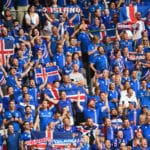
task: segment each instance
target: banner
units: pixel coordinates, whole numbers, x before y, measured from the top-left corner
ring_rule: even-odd
[[[145,55],[143,54],[138,54],[134,53],[136,54],[129,53],[128,59],[131,61],[141,61],[145,60]]]
[[[60,131],[53,132],[45,131],[47,132],[41,131],[31,131],[31,140],[25,142],[26,147],[27,146],[30,146],[35,149],[40,150],[44,150],[48,149],[49,150],[49,149],[53,150],[57,148],[58,149],[62,148],[60,149],[69,148],[67,147],[72,148],[76,148],[78,142],[80,142],[81,138],[81,134],[79,133],[73,133],[70,131],[71,132],[66,131],[68,132],[58,132]],[[73,134],[75,134],[78,136],[73,136]]]
[[[80,13],[81,11],[82,10],[78,7],[52,7],[54,8],[50,7],[48,7],[44,10],[44,9],[42,10],[47,11],[47,13],[62,13],[60,14],[69,13]]]

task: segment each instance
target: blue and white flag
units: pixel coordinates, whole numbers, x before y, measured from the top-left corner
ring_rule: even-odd
[[[35,71],[34,69],[36,82],[39,86],[40,85],[44,82],[47,77],[48,79],[47,83],[53,83],[53,81],[58,80],[60,80],[60,76],[58,71],[58,67],[56,66],[50,66],[46,67],[36,68]]]
[[[150,6],[138,6],[128,5],[130,6],[125,6],[120,8],[120,12],[119,21],[122,22],[128,22],[135,23],[137,21],[135,17],[135,13],[137,12],[141,12],[142,18],[146,17],[147,13],[148,15],[148,11],[150,8]]]

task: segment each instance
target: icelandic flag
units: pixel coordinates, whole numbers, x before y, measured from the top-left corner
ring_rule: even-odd
[[[78,93],[80,90],[80,100],[81,102],[85,102],[86,98],[86,95],[82,87],[78,87],[76,88],[72,88],[64,89],[66,92],[67,98],[71,99],[71,101],[77,101],[78,97]]]
[[[14,51],[13,42],[10,40],[4,40],[0,39],[0,62],[1,60],[3,65],[4,64],[5,66],[6,62],[6,56],[11,55],[15,54],[14,53]]]
[[[28,146],[34,147],[34,149],[39,150],[45,150],[47,147],[47,143],[51,140],[53,139],[53,133],[49,131],[31,131],[31,140],[25,142],[25,145]]]
[[[53,81],[58,80],[60,80],[60,76],[58,71],[58,67],[56,66],[50,66],[46,67],[36,68],[35,71],[34,69],[36,82],[39,86],[40,85],[44,82],[46,78],[48,78],[47,83],[53,83]]]
[[[150,7],[150,6],[138,6],[134,5],[136,6],[130,5],[129,6],[125,6],[120,8],[120,12],[119,21],[122,22],[127,22],[134,23],[138,20],[135,18],[135,13],[137,12],[141,12],[142,18],[144,18],[147,14]]]

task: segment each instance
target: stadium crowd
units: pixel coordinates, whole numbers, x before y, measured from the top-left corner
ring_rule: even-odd
[[[150,2],[146,0],[29,0],[1,0],[1,6],[0,25],[0,127],[1,131],[0,138],[0,150],[5,149],[3,145],[6,142],[7,149],[21,150],[42,148],[50,150],[57,149],[102,150],[150,150],[150,12],[147,8],[150,8]],[[64,138],[62,134],[71,133],[73,139],[79,134],[80,138],[74,147],[68,144],[64,147],[54,148],[53,137],[53,132],[61,134],[57,136]],[[48,132],[50,135],[43,148],[42,142],[37,144],[28,144],[32,139],[32,133],[42,133]],[[36,69],[54,68],[52,67],[57,66],[57,79],[49,79],[49,73],[44,73],[41,75],[42,81],[37,80],[37,74]]]

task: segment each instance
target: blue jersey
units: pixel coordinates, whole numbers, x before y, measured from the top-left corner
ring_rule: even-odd
[[[130,77],[126,77],[122,76],[121,80],[121,84],[124,84],[125,81],[129,81],[130,83]]]
[[[144,124],[144,126],[143,124],[141,128],[143,132],[143,137],[147,139],[148,143],[149,146],[150,144],[150,124]]]
[[[96,4],[90,5],[90,6],[88,10],[87,12],[86,10],[86,14],[89,10],[89,13],[91,13],[91,19],[90,17],[91,21],[90,23],[92,23],[94,22],[94,14],[97,9],[101,9],[100,10],[104,9],[104,5],[101,3]]]
[[[38,107],[38,98],[39,88],[37,87],[29,87],[28,90],[29,95],[32,95],[32,100],[36,107],[37,105]]]
[[[75,26],[79,25],[80,23],[81,18],[80,13],[76,13],[78,12],[74,13],[68,13],[68,19],[70,19],[75,15],[77,16],[72,20],[74,21],[72,21]],[[69,8],[73,8],[80,9],[80,8],[77,4],[73,5],[75,4],[71,4],[70,3]]]
[[[111,43],[106,43],[102,44],[102,45],[105,51],[105,53],[108,59],[109,59],[112,52],[113,46],[113,44]]]
[[[122,129],[123,133],[123,137],[127,142],[127,143],[133,139],[134,135],[134,131],[132,127],[130,125],[128,128],[124,128]]]
[[[119,66],[120,72],[123,72],[123,70],[125,67],[124,63],[123,58],[119,58],[121,59],[114,59],[111,64],[112,66],[111,65],[112,69],[114,66]]]
[[[18,59],[19,67],[20,68],[22,68],[21,72],[22,72],[26,69],[24,69],[24,65],[26,64],[27,60],[28,59],[24,57],[22,58],[16,58]]]
[[[98,123],[99,115],[99,111],[100,111],[98,107],[94,108],[96,109],[91,109],[86,107],[85,106],[83,110],[84,118],[86,121],[88,118],[92,118],[92,119],[94,123]]]
[[[98,47],[99,46],[101,45],[99,44],[95,44],[91,43],[88,47],[88,52],[92,51]],[[89,55],[89,62],[92,62],[93,59],[95,59],[95,57],[99,54],[98,51],[95,51],[93,54]]]
[[[147,105],[148,106],[148,110],[150,110],[150,94],[146,95],[148,96],[144,96],[140,98],[140,104],[141,108],[143,105]]]
[[[38,57],[33,58],[34,63],[35,65],[38,61],[38,64],[42,65],[43,67],[47,66],[45,65],[51,62],[51,61],[49,57],[49,55],[47,58],[43,57],[39,59],[38,58]]]
[[[134,125],[138,125],[139,121],[140,110],[139,109],[136,109],[132,110],[128,110],[127,117],[131,124],[134,123]]]
[[[137,98],[141,100],[143,99],[141,98],[148,96],[148,90],[146,89],[142,89],[142,88],[138,90],[137,94]]]
[[[5,95],[2,99],[2,101],[3,107],[5,111],[8,110],[9,106],[10,95]],[[15,104],[17,104],[17,99],[15,94],[12,96],[14,96]]]
[[[47,52],[47,44],[45,40],[41,39],[42,41],[42,43],[40,44],[35,43],[34,47],[33,48],[33,55],[35,55],[38,49],[39,51],[39,48],[42,52],[42,54],[43,56],[46,50]]]
[[[128,58],[123,56],[123,58],[124,64],[127,69],[129,69],[129,71],[132,71],[134,68],[134,63],[132,61],[128,60]]]
[[[11,75],[8,75],[6,78],[7,84],[6,82],[7,86],[11,86],[15,89],[13,90],[18,90],[18,88],[17,84],[15,80],[15,77]]]
[[[119,150],[120,148],[121,143],[126,143],[125,139],[121,138],[123,139],[117,138],[116,137],[113,141],[113,147],[115,150]]]
[[[62,69],[62,74],[67,75],[69,75],[71,72],[72,74],[73,68],[72,62],[70,65],[65,65]]]
[[[21,113],[21,116],[22,118],[25,114],[25,107],[29,105],[31,108],[33,116],[35,116],[35,109],[36,109],[35,105],[31,104],[32,103],[27,103],[27,104],[24,102],[20,102],[17,106],[17,110]]]
[[[65,65],[65,56],[62,52],[61,54],[57,53],[53,56],[53,63],[54,61],[59,68],[59,69],[63,70],[62,69]]]
[[[105,106],[106,106],[105,102],[100,101],[100,102],[96,104],[96,108],[98,108],[100,110],[99,113],[98,123],[101,124],[103,123],[104,118],[108,117],[109,118],[110,117],[109,113],[109,109],[108,108],[104,109],[102,109],[104,105]]]
[[[146,78],[149,74],[150,73],[150,69],[147,67],[143,65],[142,66],[142,71],[141,69],[142,74],[142,78]],[[146,61],[143,63],[148,63]]]
[[[81,46],[81,50],[83,53],[87,53],[88,45],[91,44],[90,38],[88,34],[85,32],[83,31],[79,33],[77,38],[78,44],[79,42]]]
[[[26,142],[27,141],[31,140],[31,132],[24,131],[21,135],[20,137],[20,141]]]
[[[9,106],[10,95],[9,97],[9,95],[5,95],[2,99],[3,107],[5,111],[8,110]]]
[[[97,55],[92,61],[91,59],[91,63],[93,63],[95,65],[96,69],[96,70],[101,72],[106,69],[108,69],[108,61],[106,55]]]
[[[21,119],[21,115],[19,111],[15,110],[13,112],[9,110],[5,112],[4,115],[4,119],[8,120],[12,120],[10,119],[13,118]],[[12,123],[14,127],[14,131],[19,131],[20,129],[20,124],[16,121],[12,121]]]
[[[130,39],[126,41],[125,40],[121,40],[120,43],[120,48],[123,49],[124,47],[128,47],[129,52],[132,52],[133,50],[133,41]]]
[[[74,64],[78,64],[79,68],[79,72],[82,67],[83,69],[83,64],[81,60],[79,59],[77,60],[72,60],[73,65]]]
[[[48,124],[53,115],[53,112],[50,110],[49,109],[45,110],[41,109],[39,113],[40,125],[40,129],[41,131],[45,131]]]
[[[29,116],[26,116],[25,113],[22,119],[24,123],[24,121],[30,122],[28,123],[32,125],[33,125],[35,118],[31,113]]]
[[[107,79],[107,80],[103,78],[99,78],[98,81],[100,89],[102,92],[108,92],[109,89],[110,79]]]
[[[55,53],[56,55],[57,50],[56,52],[57,46],[57,40],[60,38],[56,36],[55,37],[52,33],[50,41],[51,43],[51,50],[54,56]]]
[[[119,94],[118,93],[116,90],[114,91],[109,90],[108,93],[108,97],[110,109],[115,108],[117,108],[118,104],[117,102],[112,102],[113,99],[118,99],[119,98]]]
[[[59,100],[58,104],[58,108],[61,113],[64,107],[68,107],[68,110],[71,115],[73,115],[72,108],[71,100],[69,99],[65,99],[67,100]]]
[[[5,43],[10,44],[10,47],[12,47],[12,49],[15,42],[15,40],[13,36],[7,35],[9,36],[2,37],[3,40],[8,41]]]
[[[6,85],[8,86],[12,86],[14,90],[14,95],[19,95],[20,93],[20,89],[17,85],[16,80],[15,82],[15,77],[11,75],[8,75],[6,78]],[[19,77],[18,73],[16,76]]]
[[[17,6],[28,6],[29,4],[29,0],[18,0],[17,2]]]
[[[15,148],[15,150],[19,150],[20,149],[19,146],[20,134],[16,132],[17,133],[8,133],[8,135],[6,139],[7,149],[10,150],[13,148]]]
[[[140,83],[138,79],[134,80],[131,78],[130,83],[131,87],[135,92],[136,93],[139,91],[140,87]]]
[[[110,23],[112,18],[110,17],[112,16],[108,16],[104,15],[103,17],[102,15],[102,20],[105,25],[105,26],[107,29],[110,28]]]
[[[68,52],[72,54],[76,52],[81,52],[81,51],[80,47],[76,46],[70,46],[65,49],[65,54]]]
[[[63,7],[67,4],[67,0],[57,0],[57,4],[61,7]]]
[[[114,133],[115,132],[113,127],[111,126],[112,127],[107,127],[106,130],[106,139],[112,141],[113,141],[115,136]]]

